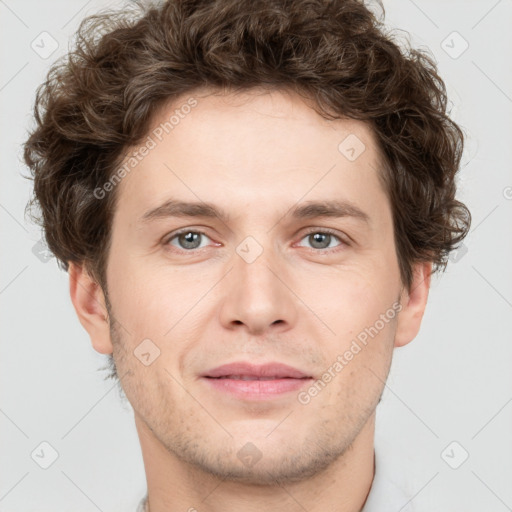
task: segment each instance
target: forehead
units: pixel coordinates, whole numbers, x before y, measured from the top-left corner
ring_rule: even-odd
[[[257,199],[259,206],[294,203],[301,199],[308,200],[360,199],[370,212],[375,205],[376,194],[385,200],[379,178],[379,152],[374,133],[366,123],[351,119],[325,120],[299,96],[289,91],[265,91],[256,89],[235,94],[202,89],[165,103],[154,115],[145,142],[129,151],[136,151],[145,145],[151,147],[121,182],[117,191],[121,204],[128,203],[132,212],[141,216],[165,201],[170,196],[186,201],[202,201],[226,205],[222,210],[229,210],[229,206],[247,209],[248,204]]]

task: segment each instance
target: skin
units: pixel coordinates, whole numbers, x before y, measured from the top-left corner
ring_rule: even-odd
[[[394,348],[405,345],[417,336],[428,297],[431,263],[416,263],[410,291],[402,286],[395,247],[390,203],[379,179],[379,152],[373,132],[363,122],[345,119],[326,121],[298,96],[283,91],[216,94],[204,90],[192,95],[199,103],[117,186],[118,202],[114,216],[107,270],[109,313],[104,292],[82,265],[70,266],[70,294],[78,316],[98,353],[113,354],[124,391],[133,407],[147,476],[150,510],[156,512],[189,510],[212,511],[322,510],[361,511],[373,480],[375,409],[384,388]],[[232,361],[283,362],[319,379],[365,328],[373,325],[398,299],[402,309],[307,404],[299,403],[297,390],[263,401],[240,400],[211,388],[200,376],[207,370]],[[184,201],[207,201],[230,213],[229,223],[216,218],[172,217],[140,223],[143,214],[172,197]],[[349,200],[370,216],[368,225],[355,217],[296,219],[286,216],[292,208],[309,200]],[[355,161],[349,161],[337,148],[349,134],[355,134],[367,148]],[[138,345],[149,337],[161,354],[147,367],[133,354]],[[249,264],[236,249],[250,235],[263,252]],[[204,232],[194,249],[172,233],[181,228]],[[236,454],[250,442],[262,457],[253,465],[244,464]],[[154,129],[191,95],[159,110],[152,123]],[[311,235],[330,228],[336,235],[316,245]]]

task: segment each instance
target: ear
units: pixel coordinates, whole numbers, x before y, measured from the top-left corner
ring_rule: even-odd
[[[422,319],[426,306],[430,287],[432,267],[432,262],[427,263],[418,263],[413,266],[413,279],[410,290],[403,289],[400,297],[400,301],[402,308],[398,314],[397,329],[395,335],[394,347],[400,347],[406,345],[416,337],[419,331]]]
[[[72,302],[80,322],[89,334],[93,348],[98,352],[104,354],[111,354],[113,351],[110,335],[109,322],[105,299],[102,288],[89,274],[85,269],[83,265],[78,265],[70,262],[68,271],[70,279],[70,294]]]

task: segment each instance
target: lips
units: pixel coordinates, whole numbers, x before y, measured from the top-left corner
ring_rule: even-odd
[[[202,380],[217,392],[242,400],[259,401],[277,398],[298,390],[307,384],[313,377],[293,367],[279,363],[269,363],[261,365],[255,365],[245,362],[238,362],[220,366],[205,373]]]
[[[229,375],[227,376],[223,376],[217,377],[215,378],[222,379],[244,380],[248,381],[251,380],[273,380],[281,378],[289,378],[287,377],[259,377],[251,375]]]
[[[264,380],[283,379],[287,378],[296,379],[310,378],[311,376],[304,373],[293,367],[279,363],[269,363],[262,365],[255,365],[244,362],[237,362],[220,366],[207,372],[203,377],[216,378],[227,378],[241,380]]]

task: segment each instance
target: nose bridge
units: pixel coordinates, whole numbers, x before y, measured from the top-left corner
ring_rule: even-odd
[[[278,256],[268,243],[264,246],[258,241],[254,237],[250,236],[243,240],[239,245],[236,250],[238,258],[235,261],[235,269],[241,282],[245,284],[246,292],[260,293],[267,294],[277,287],[277,271],[273,269],[280,265],[277,260]],[[267,242],[271,239],[268,236]]]
[[[225,326],[243,323],[249,331],[262,331],[274,324],[291,324],[296,320],[295,311],[296,305],[293,300],[293,295],[284,283],[286,276],[283,263],[277,251],[273,249],[270,236],[256,238],[248,235],[236,248],[236,253],[233,259],[233,267],[226,281],[226,287],[222,315],[222,320]]]

